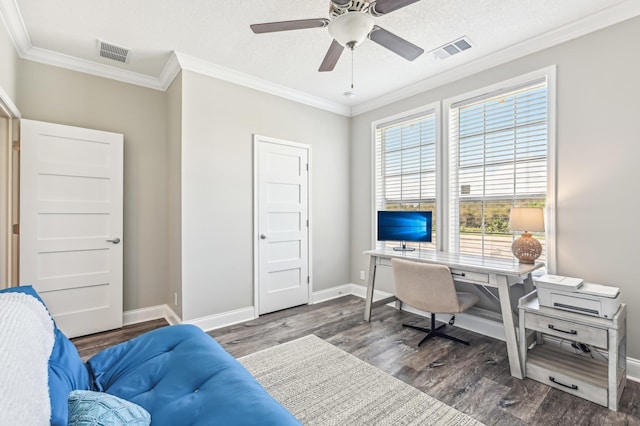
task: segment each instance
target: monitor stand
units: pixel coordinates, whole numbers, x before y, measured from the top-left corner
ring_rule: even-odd
[[[393,250],[396,251],[415,251],[415,248],[409,247],[408,249],[406,246],[406,242],[404,241],[403,240],[400,247],[393,247]]]

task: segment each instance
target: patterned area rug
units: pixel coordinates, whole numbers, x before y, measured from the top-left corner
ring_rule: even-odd
[[[254,376],[272,396],[284,406],[305,425],[439,425],[482,426],[480,422],[435,399],[313,335],[309,335],[238,359]]]

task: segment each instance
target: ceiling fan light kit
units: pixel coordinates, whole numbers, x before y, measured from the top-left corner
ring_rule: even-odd
[[[367,37],[374,27],[374,18],[369,14],[362,12],[345,13],[332,20],[328,26],[328,31],[332,38],[336,40],[341,45],[345,47],[353,48],[362,43]]]
[[[330,4],[329,19],[325,18],[294,20],[249,25],[253,32],[257,34],[272,32],[328,27],[328,31],[333,41],[319,69],[320,72],[332,71],[346,46],[352,49],[360,44],[367,38],[406,59],[412,61],[424,53],[423,49],[396,35],[374,24],[375,18],[390,13],[421,0],[331,0]]]

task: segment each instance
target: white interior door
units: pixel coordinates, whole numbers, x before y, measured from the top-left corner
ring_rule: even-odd
[[[34,286],[41,295],[61,330],[71,337],[122,327],[123,193],[123,136],[119,134],[21,119],[20,176],[20,284]]]
[[[257,259],[256,263],[258,315],[308,303],[310,284],[309,259],[309,180],[308,176],[309,150],[307,146],[260,136],[255,136],[256,213],[256,233]]]

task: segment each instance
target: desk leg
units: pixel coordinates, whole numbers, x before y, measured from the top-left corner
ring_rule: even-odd
[[[370,259],[368,278],[367,285],[367,290],[365,302],[365,306],[364,321],[370,321],[374,291],[375,281],[376,265],[377,257],[372,255]]]
[[[524,293],[525,295],[530,293],[531,292],[535,289],[531,274],[530,272],[524,280],[523,279]]]
[[[504,329],[511,375],[517,378],[521,379],[523,378],[521,362],[519,354],[513,311],[511,307],[509,286],[507,277],[505,276],[498,275],[497,278],[502,317]]]

